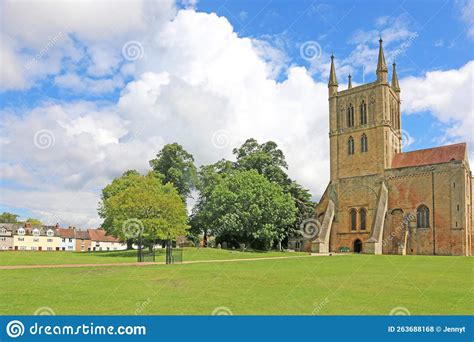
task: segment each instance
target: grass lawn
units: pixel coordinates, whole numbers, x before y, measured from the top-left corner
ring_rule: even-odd
[[[39,265],[62,264],[86,264],[91,263],[95,264],[106,263],[110,263],[137,262],[137,251],[131,251],[95,252],[72,252],[54,251],[50,252],[46,251],[39,252],[35,251],[2,251],[0,254],[0,265]],[[238,259],[250,258],[308,255],[305,253],[260,252],[244,252],[206,248],[184,248],[183,257],[184,261],[207,260]],[[165,256],[163,252],[157,255],[156,261],[165,261]]]
[[[139,267],[134,266],[114,267],[101,267],[0,270],[0,314],[32,314],[40,307],[49,307],[57,314],[123,314],[127,315],[172,314],[211,314],[216,308],[225,307],[235,315],[250,314],[286,314],[319,315],[338,314],[387,315],[395,307],[404,307],[412,314],[472,314],[473,302],[473,258],[464,257],[344,255],[344,256],[298,258],[250,261],[246,262],[162,265]]]

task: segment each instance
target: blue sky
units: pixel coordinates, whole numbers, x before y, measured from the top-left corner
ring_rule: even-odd
[[[290,175],[311,190],[316,200],[322,194],[328,182],[327,125],[327,81],[330,55],[334,52],[340,89],[346,86],[348,74],[352,74],[354,84],[374,81],[379,36],[383,36],[387,63],[396,60],[402,92],[404,151],[466,141],[472,158],[474,111],[473,107],[474,9],[473,1],[246,1],[162,1],[158,3],[138,1],[92,2],[86,7],[71,3],[2,1],[2,30],[0,36],[0,56],[3,68],[0,77],[0,173],[0,209],[40,218],[47,223],[75,224],[84,228],[101,224],[96,213],[100,190],[114,177],[131,167],[146,173],[148,162],[165,143],[178,141],[194,155],[199,165],[232,157],[231,149],[250,137],[276,141],[287,155]],[[316,55],[307,57],[301,48],[309,44]]]

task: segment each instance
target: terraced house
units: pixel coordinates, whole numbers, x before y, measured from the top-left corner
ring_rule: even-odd
[[[87,251],[91,251],[91,242],[89,234],[87,230],[75,230],[75,251],[79,251],[83,252]]]
[[[14,224],[1,223],[0,226],[0,251],[3,250],[12,250],[13,248],[13,232],[16,228],[16,225]]]
[[[57,233],[58,226],[32,226],[27,222],[24,227],[20,226],[13,233],[13,250],[26,250],[49,251],[60,251],[60,243],[61,239]]]
[[[70,227],[66,229],[62,228],[57,228],[57,232],[59,236],[61,239],[60,246],[60,250],[65,251],[74,251],[76,247],[76,237],[75,239],[76,230],[74,227]]]
[[[306,241],[307,248],[319,253],[336,252],[345,250],[374,254],[472,255],[473,217],[472,204],[473,192],[471,171],[467,157],[466,144],[462,143],[409,152],[402,152],[402,138],[400,105],[401,101],[401,91],[394,62],[390,84],[381,38],[375,81],[354,87],[349,76],[347,89],[339,91],[333,55],[328,86],[329,97],[330,182],[314,212],[322,225],[313,241]]]
[[[100,229],[88,229],[88,233],[90,237],[91,241],[91,247],[92,251],[104,251],[123,250],[127,250],[127,244],[122,242],[117,238],[113,236],[107,234],[105,230],[98,228]]]

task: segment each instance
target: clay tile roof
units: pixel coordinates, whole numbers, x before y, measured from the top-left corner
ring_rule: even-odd
[[[70,229],[58,228],[57,231],[58,235],[62,238],[74,238],[75,236],[75,231],[74,229]]]
[[[119,239],[110,235],[107,235],[105,230],[101,229],[88,229],[89,237],[90,235],[91,240],[95,241],[108,242],[119,242]]]
[[[398,168],[416,166],[445,163],[455,160],[461,161],[466,159],[466,143],[458,143],[460,144],[455,144],[432,148],[396,154],[392,161],[392,168]]]
[[[90,240],[90,238],[89,234],[87,230],[76,230],[75,233],[75,238],[77,239],[81,239]]]

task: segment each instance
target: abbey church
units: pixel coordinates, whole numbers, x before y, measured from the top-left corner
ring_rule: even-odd
[[[462,143],[409,152],[402,152],[402,141],[400,112],[401,92],[394,63],[390,83],[381,38],[375,82],[353,87],[349,78],[348,89],[339,91],[333,55],[331,59],[331,66],[328,86],[329,94],[330,183],[315,209],[315,213],[321,225],[317,235],[310,243],[311,252],[324,253],[346,251],[377,254],[472,255],[473,196],[472,177],[467,157],[466,144]]]

